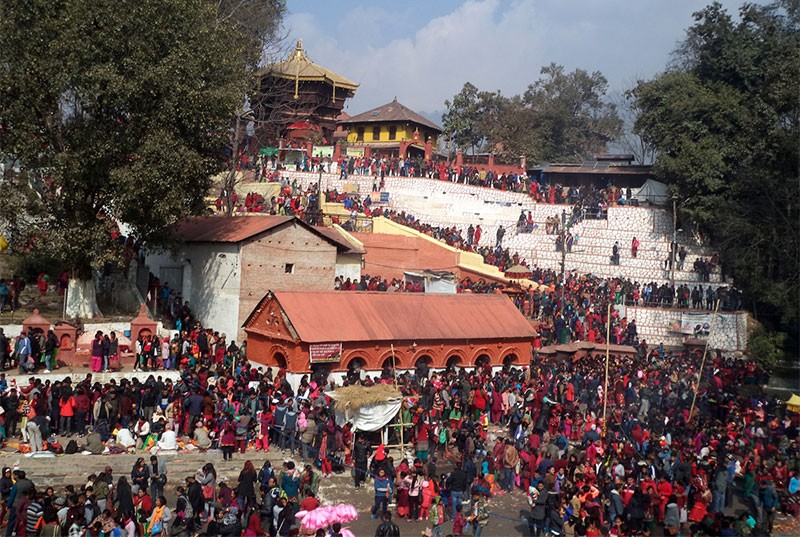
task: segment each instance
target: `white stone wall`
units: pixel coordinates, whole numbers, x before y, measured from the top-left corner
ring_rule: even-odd
[[[625,314],[629,320],[636,320],[637,329],[640,338],[644,338],[652,348],[663,342],[666,347],[682,347],[684,339],[693,337],[672,330],[674,323],[680,320],[682,310],[672,309],[659,309],[627,306]],[[747,339],[747,312],[726,312],[719,313],[713,330],[710,334],[709,349],[721,349],[725,351],[745,351]]]
[[[153,274],[159,274],[161,266],[185,268],[181,293],[184,299],[189,301],[189,306],[204,326],[210,326],[221,333],[237,334],[239,328],[238,323],[241,275],[239,244],[225,243],[191,243],[183,248],[175,257],[166,252],[149,254],[145,263]]]
[[[425,223],[438,226],[455,226],[465,232],[468,226],[480,224],[483,231],[481,245],[495,245],[497,228],[502,225],[507,229],[503,244],[533,265],[560,270],[561,253],[555,251],[554,236],[545,234],[545,219],[553,216],[560,217],[563,210],[569,213],[571,207],[564,205],[535,204],[527,194],[504,191],[424,178],[385,177],[385,188],[390,194],[389,206],[393,209],[410,213]],[[646,207],[610,207],[607,220],[585,219],[572,229],[578,240],[566,259],[566,269],[605,277],[622,276],[640,282],[668,282],[672,274],[664,271],[664,262],[668,255],[673,225],[671,212],[662,209]],[[696,257],[710,257],[713,251],[698,244],[696,237],[681,233],[678,237],[679,244],[684,245],[688,253],[683,271],[675,271],[676,284],[697,285],[700,277],[691,270]],[[333,188],[343,191],[346,184],[356,185],[361,196],[372,191],[373,180],[371,176],[352,175],[343,181],[337,174],[322,174],[322,190]],[[320,174],[284,171],[284,176],[304,187],[320,181]],[[516,224],[522,210],[532,212],[532,218],[537,227],[532,233],[516,234]],[[611,265],[609,260],[615,240],[620,244],[621,262],[619,266]],[[630,247],[634,235],[640,241],[637,258],[631,258]],[[718,272],[711,275],[711,285],[716,287],[722,284]]]

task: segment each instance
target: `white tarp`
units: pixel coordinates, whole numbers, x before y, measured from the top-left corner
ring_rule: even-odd
[[[380,430],[394,419],[399,411],[402,403],[402,398],[399,397],[390,399],[385,402],[371,405],[366,405],[362,406],[356,410],[352,410],[346,407],[344,402],[337,401],[334,407],[335,418],[337,425],[343,425],[349,421],[352,421],[354,428],[361,431],[373,431]],[[336,400],[336,395],[334,391],[327,394],[333,399]]]
[[[651,204],[658,205],[663,205],[667,203],[670,198],[667,185],[649,178],[637,191],[633,193],[633,197],[637,199],[640,204],[645,201],[649,201]]]

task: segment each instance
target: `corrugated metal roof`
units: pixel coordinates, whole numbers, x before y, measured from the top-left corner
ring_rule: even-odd
[[[189,218],[178,224],[175,233],[178,239],[185,242],[222,242],[237,243],[264,232],[290,222],[294,217],[286,216],[258,215],[256,216],[210,216]]]
[[[542,169],[543,173],[582,174],[601,174],[605,175],[618,174],[646,174],[652,171],[652,166],[610,166],[602,168],[585,168],[580,165],[549,165]]]
[[[275,298],[303,342],[386,341],[473,340],[480,339],[531,338],[535,336],[532,326],[505,295],[456,295],[412,293],[361,292],[334,291],[330,292],[275,292]]]
[[[336,229],[323,226],[313,226],[314,229],[338,245],[348,253],[361,254],[365,253],[364,249],[360,248],[349,241]]]
[[[388,122],[407,122],[416,123],[428,127],[442,133],[442,128],[436,124],[400,103],[395,98],[392,102],[354,116],[344,120],[340,120],[339,124],[345,125],[363,123]]]
[[[247,216],[208,216],[188,218],[176,226],[175,234],[177,239],[184,242],[212,242],[235,243],[244,241],[265,232],[293,222],[335,246],[339,252],[363,254],[364,251],[348,241],[337,230],[318,226],[310,226],[303,221],[293,216],[281,216],[261,214],[251,214]]]

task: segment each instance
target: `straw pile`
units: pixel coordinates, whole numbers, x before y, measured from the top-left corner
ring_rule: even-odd
[[[378,384],[368,387],[358,385],[343,387],[338,387],[332,392],[328,392],[328,395],[335,399],[337,403],[347,407],[352,410],[356,410],[364,406],[377,404],[402,397],[402,393],[390,384]]]

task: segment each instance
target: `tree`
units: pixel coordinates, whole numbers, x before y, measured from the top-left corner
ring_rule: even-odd
[[[75,278],[87,283],[94,269],[124,259],[117,236],[120,223],[125,225],[133,238],[156,247],[170,242],[170,225],[191,214],[203,212],[211,175],[222,170],[223,149],[228,142],[230,120],[243,103],[252,69],[259,61],[261,48],[253,45],[257,35],[240,25],[236,6],[283,5],[271,2],[216,2],[209,0],[171,0],[167,7],[163,2],[135,0],[5,0],[0,7],[0,150],[21,162],[22,174],[7,173],[1,188],[4,199],[18,199],[25,207],[3,205],[0,220],[17,247],[31,255],[46,254],[70,264]],[[75,282],[71,290],[93,292],[92,286]],[[93,316],[95,307],[77,313]]]
[[[524,155],[530,162],[581,161],[592,154],[604,151],[607,143],[617,138],[621,131],[622,122],[613,103],[606,98],[607,82],[600,72],[589,73],[581,69],[568,73],[560,65],[552,64],[541,69],[542,78],[529,85],[524,94],[507,97],[498,92],[481,91],[468,82],[452,101],[446,101],[447,111],[443,117],[445,132],[458,147],[488,146],[493,153],[508,161]]]
[[[485,134],[481,131],[482,121],[480,110],[481,106],[481,92],[472,84],[467,81],[459,93],[454,96],[452,101],[448,100],[445,101],[446,112],[442,115],[443,133],[458,149],[472,148],[473,152],[481,145]]]
[[[710,242],[720,249],[727,272],[733,275],[758,319],[770,330],[786,330],[791,337],[789,345],[798,348],[798,299],[800,295],[800,207],[798,200],[800,149],[800,95],[797,90],[800,68],[800,18],[794,2],[782,0],[766,6],[743,5],[736,21],[717,2],[694,14],[695,23],[687,32],[687,37],[676,52],[673,65],[653,80],[640,82],[633,94],[641,111],[634,128],[659,151],[654,172],[661,180],[670,184],[681,201],[685,218],[691,219]],[[770,340],[783,341],[779,335]]]
[[[581,161],[592,154],[604,151],[607,143],[615,139],[620,133],[622,124],[614,104],[606,99],[608,84],[606,78],[599,72],[590,73],[580,68],[568,74],[561,65],[551,64],[541,69],[543,77],[529,86],[523,96],[523,104],[534,111],[534,119],[543,145],[540,149],[539,161]]]

